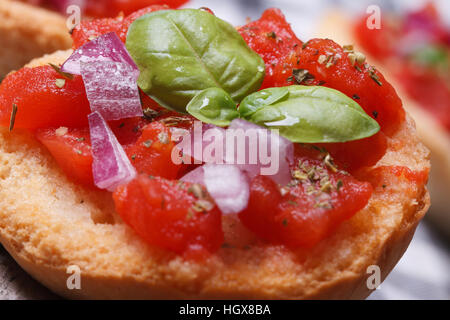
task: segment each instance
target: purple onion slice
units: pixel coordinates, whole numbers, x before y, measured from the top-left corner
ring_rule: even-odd
[[[196,169],[184,176],[181,180],[187,182],[196,183],[204,185],[209,193],[216,203],[223,214],[227,214],[238,213],[247,208],[248,204],[250,191],[248,178],[244,172],[240,170],[237,166],[224,164],[225,165],[207,164]]]
[[[125,46],[116,33],[111,32],[100,36],[85,44],[73,52],[71,56],[65,61],[61,68],[61,71],[79,75],[81,74],[81,64],[83,63],[105,61],[123,63],[128,64],[139,75],[139,69],[128,52]]]
[[[84,82],[88,100],[89,100],[92,112],[98,112],[107,120],[116,120],[133,117],[143,116],[143,114],[139,92],[136,82],[138,75],[128,64],[108,61],[99,61],[95,62],[81,63],[81,72]]]
[[[93,112],[88,117],[90,130],[93,159],[93,172],[94,182],[97,187],[113,192],[119,185],[127,183],[135,178],[137,173],[131,163],[122,147],[104,119],[99,112]]]

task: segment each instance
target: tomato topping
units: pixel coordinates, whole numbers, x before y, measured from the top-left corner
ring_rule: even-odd
[[[275,221],[275,218],[278,214],[279,209],[278,207],[283,198],[280,192],[278,185],[266,176],[257,176],[251,181],[250,188],[250,196],[248,206],[245,210],[238,214],[241,221],[247,228],[255,233],[260,237],[271,242],[279,242],[280,240],[278,225]]]
[[[75,129],[62,127],[57,129],[58,128],[41,129],[36,132],[36,138],[47,148],[66,175],[76,182],[86,186],[93,186],[92,164],[93,160],[91,150],[89,128]]]
[[[151,122],[141,117],[133,117],[135,118],[130,118],[119,120],[110,121],[108,124],[122,146],[127,147],[134,145],[141,136],[142,135],[142,131],[145,126]]]
[[[323,85],[340,91],[356,100],[369,115],[376,119],[380,124],[384,133],[390,135],[394,133],[405,118],[405,113],[402,107],[402,103],[394,89],[377,70],[365,64],[352,65],[348,57],[348,53],[340,46],[331,40],[325,39],[313,39],[302,45],[300,40],[296,39],[289,25],[285,21],[284,17],[278,10],[268,9],[260,19],[240,28],[241,33],[250,47],[263,57],[266,65],[266,78],[261,88],[286,86],[295,84],[314,85]],[[295,74],[298,69],[306,70],[309,72],[300,78]],[[270,30],[275,31],[276,37],[270,34]]]
[[[168,5],[168,7],[175,9],[188,2],[188,0],[94,0],[96,1],[91,0],[86,2],[86,15],[93,17],[112,17],[117,15],[122,12],[126,15],[130,14],[136,11],[145,7],[156,5]]]
[[[388,146],[386,136],[380,131],[379,133],[371,137],[359,140],[343,143],[339,143],[319,144],[318,146],[325,148],[332,156],[336,161],[337,164],[348,172],[352,173],[361,168],[375,165],[385,154]]]
[[[329,156],[322,159],[324,155],[310,147],[302,147],[297,144],[295,152],[296,166],[292,168],[294,179],[288,187],[281,189],[269,178],[260,176],[255,178],[251,183],[251,189],[249,205],[239,216],[244,225],[262,238],[272,242],[282,243],[291,247],[312,247],[326,237],[344,221],[348,219],[365,207],[372,194],[372,188],[369,183],[361,182],[344,172],[338,171]]]
[[[190,257],[200,257],[218,250],[222,244],[224,237],[222,229],[221,213],[202,187],[195,185],[166,180],[161,178],[150,178],[146,175],[141,175],[127,185],[118,188],[113,195],[117,211],[125,222],[129,225],[148,243]]]
[[[145,126],[142,130],[142,134],[135,144],[126,148],[126,152],[130,159],[133,165],[139,173],[144,173],[148,175],[157,176],[169,179],[175,179],[179,177],[179,173],[183,166],[182,164],[175,164],[172,160],[172,152],[176,145],[175,142],[171,141],[171,133],[169,127],[160,122],[155,121]]]
[[[361,65],[355,64],[354,67],[343,48],[331,40],[325,39],[312,39],[303,48],[297,49],[297,53],[293,54],[286,60],[284,64],[278,65],[277,70],[278,79],[274,85],[280,86],[298,83],[292,73],[296,69],[306,69],[314,79],[303,84],[321,85],[338,90],[355,100],[364,110],[368,115],[377,120],[380,125],[383,132],[388,135],[395,133],[405,118],[405,113],[400,99],[392,86],[384,79],[383,75],[374,68],[365,63]],[[289,78],[289,73],[293,76]]]
[[[122,26],[123,16],[121,16],[114,18],[108,18],[89,20],[84,20],[76,27],[72,31],[73,49],[77,49],[86,43],[102,35],[107,33],[114,32],[124,41],[123,35],[121,34],[121,30]]]
[[[302,45],[302,41],[297,38],[290,25],[286,20],[280,9],[269,9],[265,11],[260,19],[252,22],[238,29],[242,36],[249,46],[263,58],[266,64],[266,75],[262,87],[265,88],[273,86],[276,66],[283,61],[288,54],[297,47]]]
[[[144,8],[132,13],[124,19],[121,28],[119,36],[125,43],[128,31],[128,30],[131,24],[137,19],[145,15],[146,14],[157,11],[170,9],[170,7],[166,5],[153,5]]]
[[[115,32],[124,43],[125,43],[129,26],[138,18],[148,13],[161,10],[169,9],[168,5],[153,5],[134,12],[125,18],[121,15],[115,18],[108,18],[89,20],[84,20],[72,31],[73,47],[75,49],[80,47],[86,43],[101,35],[111,32]]]
[[[280,187],[268,177],[258,176],[251,181],[249,206],[238,215],[245,227],[271,243],[279,243],[292,247],[312,247],[325,238],[344,221],[350,218],[367,205],[374,188],[384,183],[385,174],[406,179],[415,185],[425,183],[428,172],[418,173],[402,167],[385,167],[369,170],[386,152],[388,136],[395,132],[405,116],[401,102],[394,90],[378,71],[363,62],[353,65],[348,58],[349,52],[330,40],[314,39],[304,44],[297,38],[279,10],[270,8],[260,19],[239,29],[249,46],[264,58],[267,74],[262,88],[297,84],[326,86],[339,90],[356,100],[368,114],[379,121],[383,131],[367,139],[344,143],[309,145],[295,144],[295,165],[291,167],[293,179],[289,185]],[[129,225],[148,243],[194,259],[203,257],[218,250],[223,242],[221,212],[202,186],[173,181],[184,175],[192,166],[172,162],[172,153],[177,152],[176,144],[172,139],[173,129],[192,129],[194,118],[165,110],[152,99],[141,92],[141,99],[145,116],[108,122],[111,128],[139,174],[137,178],[116,190],[113,195],[117,211],[125,222]],[[30,69],[25,68],[7,77],[0,87],[0,124],[8,127],[13,103],[18,106],[15,127],[37,130],[36,136],[48,149],[64,172],[75,181],[93,187],[92,158],[87,117],[90,110],[81,76],[75,76],[73,80],[65,79],[49,66]],[[72,33],[75,48],[104,33],[115,32],[125,41],[128,28],[135,19],[147,13],[168,8],[160,5],[142,9],[125,18],[121,17],[82,22]],[[363,183],[346,172],[357,172]],[[115,13],[117,1],[112,1],[110,10]],[[100,0],[98,9],[104,4]]]
[[[0,85],[0,125],[5,126],[9,126],[11,115],[12,105],[16,104],[18,108],[14,128],[35,129],[56,126],[78,127],[87,125],[87,116],[90,112],[90,107],[87,99],[83,82],[81,76],[76,76],[71,80],[65,78],[59,74],[49,66],[43,66],[34,68],[24,68],[6,77]]]

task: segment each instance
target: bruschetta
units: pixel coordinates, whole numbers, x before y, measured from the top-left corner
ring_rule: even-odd
[[[268,9],[261,18],[237,29],[205,9],[161,10],[150,8],[125,18],[120,26],[97,21],[73,30],[74,50],[62,51],[33,61],[22,69],[7,76],[0,89],[0,241],[17,262],[36,279],[62,297],[79,299],[365,299],[393,268],[403,254],[431,202],[426,187],[430,166],[428,149],[419,141],[413,121],[405,111],[394,89],[376,69],[363,60],[353,65],[347,50],[329,39],[298,40],[280,10]],[[212,130],[218,142],[232,129],[270,135],[271,147],[278,146],[277,171],[268,173],[260,159],[253,163],[237,162],[219,155],[217,148],[211,161],[190,150],[190,141],[181,148],[176,135],[184,139],[194,132],[194,150],[208,139],[196,136],[196,130]],[[73,265],[80,270],[80,286],[76,288],[67,285]],[[246,143],[239,150],[255,151]]]

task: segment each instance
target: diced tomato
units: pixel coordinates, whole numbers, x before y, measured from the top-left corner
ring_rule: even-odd
[[[170,9],[167,5],[153,5],[137,11],[124,18],[123,14],[120,15],[114,18],[107,18],[82,21],[72,32],[73,44],[74,49],[78,48],[101,35],[112,32],[115,32],[125,44],[129,26],[138,18],[146,14],[156,11]]]
[[[266,64],[266,75],[262,87],[265,88],[270,87],[273,81],[275,67],[285,59],[285,56],[297,47],[302,45],[302,41],[297,38],[290,25],[286,20],[280,9],[267,9],[259,20],[252,22],[238,29],[242,36],[249,46],[263,58]]]
[[[280,242],[280,232],[277,228],[278,225],[275,220],[279,210],[278,206],[282,201],[282,197],[278,185],[273,180],[266,176],[257,176],[251,181],[249,202],[247,208],[242,212],[238,214],[241,221],[247,228],[255,233],[260,237],[271,242]]]
[[[387,139],[383,132],[380,132],[371,137],[359,140],[343,143],[339,143],[319,144],[318,146],[325,148],[332,156],[340,167],[351,173],[352,173],[361,168],[373,166],[385,155],[387,148]]]
[[[120,144],[126,148],[131,146],[135,144],[140,137],[141,137],[143,128],[151,122],[141,117],[133,117],[135,118],[130,118],[119,120],[110,121],[109,125],[112,130],[117,138]]]
[[[384,78],[382,74],[367,64],[353,66],[343,48],[331,40],[327,39],[312,39],[302,48],[297,49],[284,63],[278,65],[275,71],[277,76],[273,86],[280,86],[296,84],[295,78],[292,77],[294,69],[306,69],[315,79],[301,84],[321,85],[335,89],[354,99],[365,111],[368,115],[377,120],[386,136],[395,133],[405,118],[405,112],[402,103],[395,90]]]
[[[117,211],[125,222],[135,230],[137,234],[150,244],[193,258],[201,257],[209,253],[213,253],[219,249],[223,242],[224,237],[222,229],[221,213],[202,187],[193,188],[191,184],[172,181],[159,178],[151,178],[146,175],[141,175],[127,185],[119,187],[113,195]],[[194,192],[194,189],[201,190],[201,192]]]
[[[239,214],[240,218],[244,225],[262,238],[272,242],[282,243],[290,247],[312,247],[325,238],[345,220],[349,219],[360,210],[366,206],[372,194],[372,186],[368,183],[358,181],[351,176],[336,169],[330,159],[324,160],[319,152],[310,148],[296,147],[295,158],[298,165],[292,169],[295,180],[281,192],[273,181],[265,177],[257,177],[251,183],[250,203],[247,209]]]
[[[122,24],[122,25],[119,36],[125,43],[128,31],[128,30],[131,24],[137,19],[149,13],[157,11],[170,9],[170,7],[166,5],[153,5],[148,7],[147,7],[134,12],[125,18]]]
[[[128,155],[131,162],[139,173],[171,179],[181,178],[192,167],[183,164],[177,165],[173,163],[171,156],[176,144],[171,139],[171,129],[170,125],[173,121],[177,121],[177,127],[189,129],[192,123],[190,117],[182,117],[178,116],[173,120],[168,116],[162,116],[160,121],[151,122],[141,117],[132,118],[109,122],[109,125]],[[92,157],[90,143],[89,127],[84,128],[68,128],[68,132],[61,135],[57,134],[57,128],[40,129],[36,131],[36,138],[46,146],[64,172],[76,182],[89,186],[93,186],[92,167]],[[168,125],[163,124],[166,120]]]
[[[114,32],[125,42],[125,39],[121,32],[122,24],[124,17],[120,16],[115,18],[108,18],[89,20],[83,20],[76,28],[72,30],[73,48],[76,49],[80,47],[86,43],[102,35],[107,33]]]
[[[94,186],[92,170],[92,164],[93,160],[92,156],[89,129],[85,128],[78,129],[70,128],[49,128],[36,131],[36,138],[47,148],[66,175],[76,182],[86,186]]]
[[[35,129],[55,126],[80,127],[88,125],[87,116],[90,112],[90,107],[87,99],[83,82],[81,76],[76,76],[71,80],[65,78],[59,74],[49,66],[43,66],[34,68],[24,68],[7,76],[0,85],[0,125],[5,126],[9,125],[11,116],[12,106],[14,103],[18,106],[14,128]]]
[[[294,84],[315,85],[323,85],[338,90],[355,99],[370,116],[377,119],[381,126],[384,133],[388,135],[393,134],[404,120],[405,116],[401,101],[393,88],[378,71],[366,64],[358,65],[356,69],[349,60],[347,52],[340,46],[331,40],[325,39],[313,39],[304,44],[296,38],[280,11],[274,9],[268,9],[261,18],[239,29],[244,38],[250,47],[263,57],[266,65],[266,77],[261,88],[286,86]],[[294,69],[303,69],[309,71],[309,78],[299,79],[294,76]]]
[[[309,247],[313,246],[323,239],[327,237],[344,221],[349,219],[366,206],[372,194],[372,188],[370,184],[358,181],[349,175],[337,173],[331,175],[329,170],[331,187],[329,193],[321,191],[322,187],[320,182],[313,183],[314,193],[310,195],[311,189],[311,183],[302,183],[291,189],[288,195],[285,196],[280,206],[280,212],[275,221],[281,229],[281,238],[284,243],[289,246],[300,246]],[[320,166],[317,162],[304,160],[310,164]],[[342,183],[341,187],[338,186]]]
[[[179,177],[179,172],[183,169],[183,164],[175,164],[172,160],[172,153],[176,145],[171,138],[170,128],[165,125],[161,122],[155,121],[143,127],[142,134],[135,144],[126,148],[126,152],[130,159],[132,164],[137,169],[138,173],[143,173],[154,176],[162,177],[168,179],[175,179]]]
[[[126,15],[130,14],[136,11],[149,6],[158,5],[166,5],[173,9],[177,8],[189,1],[187,0],[94,0],[96,1],[91,0],[86,2],[86,15],[93,17],[112,17],[117,15],[122,12]]]

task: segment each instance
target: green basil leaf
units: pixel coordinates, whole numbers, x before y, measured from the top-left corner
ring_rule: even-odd
[[[191,115],[204,122],[220,126],[228,126],[231,122],[233,120],[239,117],[239,113],[237,110],[236,104],[228,93],[222,89],[218,88],[210,88],[202,91],[197,94],[186,107],[187,110]]]
[[[249,117],[259,109],[266,106],[271,105],[282,100],[286,99],[289,95],[289,91],[287,87],[277,87],[263,90],[246,97],[241,103],[239,107],[239,112],[241,117],[245,118]]]
[[[344,142],[366,138],[376,134],[380,129],[378,123],[364,112],[364,111],[356,102],[337,90],[319,86],[291,86],[285,88],[289,91],[289,95],[265,106],[261,106],[246,119],[254,123],[274,129],[278,129],[280,134],[293,142],[304,143],[321,143]],[[253,94],[243,101],[240,107],[249,108],[244,105],[249,101],[255,101],[265,92],[271,93],[274,89],[267,89]]]
[[[181,112],[186,112],[186,106],[196,94],[205,89],[213,87],[218,87],[229,93],[233,100],[239,102],[249,94],[259,89],[265,74],[265,64],[261,57],[250,49],[242,37],[232,25],[202,10],[186,9],[182,10],[167,10],[150,13],[136,20],[129,28],[126,44],[128,50],[141,71],[138,84],[141,89],[165,107]]]

